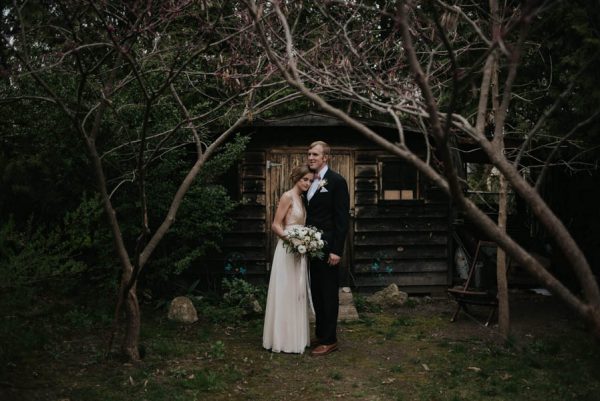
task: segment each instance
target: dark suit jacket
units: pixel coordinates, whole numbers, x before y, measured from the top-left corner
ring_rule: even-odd
[[[323,231],[323,236],[327,244],[325,251],[333,253],[339,256],[343,255],[345,241],[349,223],[349,194],[346,180],[339,174],[329,169],[325,175],[326,184],[317,190],[306,206],[307,210],[307,219],[306,224],[317,228]]]

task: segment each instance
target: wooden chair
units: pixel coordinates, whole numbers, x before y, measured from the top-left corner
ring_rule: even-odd
[[[498,302],[496,294],[488,290],[473,288],[472,283],[478,267],[478,262],[481,255],[482,248],[487,247],[493,247],[497,249],[497,245],[493,242],[487,241],[478,241],[474,255],[471,261],[467,279],[461,287],[457,288],[451,288],[447,290],[448,294],[457,302],[457,308],[450,322],[455,322],[461,310],[470,317],[477,319],[472,315],[468,309],[468,305],[475,305],[489,307],[490,310],[484,326],[489,326],[498,308]]]

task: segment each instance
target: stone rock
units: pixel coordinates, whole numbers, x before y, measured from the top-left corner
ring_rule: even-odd
[[[370,303],[384,307],[391,307],[400,306],[404,304],[408,298],[408,294],[404,292],[400,291],[394,282],[384,289],[375,293],[368,298],[368,300]]]
[[[354,321],[359,319],[358,313],[354,304],[352,293],[350,287],[342,287],[339,291],[339,300],[338,321]]]
[[[349,287],[341,287],[339,291],[339,304],[342,305],[346,305],[353,304],[353,298],[351,290]]]
[[[339,289],[339,301],[338,318],[338,322],[343,322],[354,321],[359,319],[358,313],[354,304],[352,293],[350,287],[343,287]],[[310,308],[309,311],[309,320],[311,323],[315,323],[315,318],[314,314]]]
[[[352,304],[348,305],[341,305],[339,306],[338,317],[338,321],[341,321],[346,322],[359,320],[359,316],[355,306]]]
[[[190,324],[196,322],[198,318],[197,312],[192,302],[189,298],[182,296],[174,298],[170,305],[168,313],[168,317],[169,319],[177,322]]]
[[[257,314],[261,314],[263,313],[263,309],[259,302],[258,301],[253,295],[250,300],[250,304],[249,307],[252,311],[253,313]]]

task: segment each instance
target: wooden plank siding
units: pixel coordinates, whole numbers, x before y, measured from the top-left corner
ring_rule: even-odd
[[[449,284],[448,273],[449,231],[448,220],[449,212],[448,205],[438,193],[427,188],[423,189],[424,199],[405,201],[381,201],[381,186],[378,158],[387,155],[379,150],[355,151],[355,207],[353,223],[353,250],[352,273],[354,284],[360,288],[373,289],[395,283],[403,290],[412,293],[443,291]]]
[[[231,215],[236,221],[233,231],[224,238],[221,257],[235,254],[245,269],[250,280],[268,282],[273,249],[270,225],[280,191],[288,187],[287,177],[291,166],[298,164],[305,157],[306,145],[317,139],[326,140],[332,147],[331,167],[347,177],[351,199],[351,221],[343,267],[350,273],[347,280],[341,275],[342,285],[352,285],[367,292],[395,283],[402,289],[410,293],[443,292],[450,283],[449,253],[450,245],[449,205],[443,194],[425,182],[419,182],[414,200],[382,200],[381,160],[392,160],[393,156],[358,135],[350,133],[347,127],[340,125],[309,127],[283,125],[257,128],[251,143],[238,164],[238,182],[240,206]],[[397,135],[397,131],[391,130],[390,137]]]
[[[247,151],[238,165],[240,204],[231,215],[236,221],[231,233],[227,234],[222,244],[222,258],[234,257],[239,265],[246,269],[246,275],[256,279],[262,280],[265,276],[268,258],[267,253],[267,232],[270,228],[266,221],[266,171],[265,151]]]

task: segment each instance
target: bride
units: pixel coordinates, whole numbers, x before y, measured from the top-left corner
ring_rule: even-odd
[[[309,298],[307,276],[307,256],[289,252],[284,248],[282,239],[285,235],[285,230],[295,225],[305,225],[306,213],[301,195],[309,189],[313,179],[313,174],[305,164],[294,168],[289,176],[294,186],[282,195],[271,227],[273,231],[280,238],[276,247],[273,258],[268,291],[263,333],[263,347],[273,352],[302,353],[310,342],[310,335],[308,311]]]

